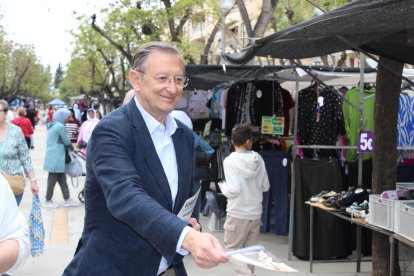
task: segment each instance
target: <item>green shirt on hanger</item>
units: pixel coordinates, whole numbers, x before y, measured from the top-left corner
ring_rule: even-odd
[[[356,146],[358,143],[358,132],[360,128],[360,116],[359,111],[360,95],[360,91],[359,87],[354,87],[346,93],[344,102],[342,103],[344,117],[346,134],[350,146]],[[374,87],[369,90],[364,90],[363,115],[363,130],[374,130],[374,116],[375,96],[374,94],[376,90]],[[358,154],[356,149],[347,149],[346,154],[346,161],[352,161],[357,160]],[[367,160],[372,158],[372,154],[368,153],[362,153],[362,160]],[[352,106],[347,102],[350,102],[353,106]],[[354,106],[358,108],[357,110]]]

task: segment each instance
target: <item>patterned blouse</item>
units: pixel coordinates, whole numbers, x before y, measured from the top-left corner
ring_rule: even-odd
[[[345,127],[341,101],[340,97],[330,90],[326,90],[321,87],[318,94],[314,86],[311,86],[300,91],[298,97],[298,131],[301,145],[335,145],[340,134],[345,134]],[[303,149],[304,157],[312,158],[315,153],[320,156],[336,156],[336,151],[328,149]]]
[[[7,123],[8,127],[6,138],[0,142],[0,170],[5,173],[11,175],[22,175],[22,165],[26,174],[33,172],[33,168],[32,163],[27,145],[22,132],[20,128],[10,123]]]

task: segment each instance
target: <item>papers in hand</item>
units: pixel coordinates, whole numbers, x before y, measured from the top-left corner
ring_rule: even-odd
[[[177,217],[185,221],[189,221],[188,220],[191,216],[192,213],[194,209],[200,192],[201,188],[200,188],[195,195],[190,198],[186,200],[182,208],[178,214],[177,213]]]
[[[231,250],[227,250],[226,253],[229,257],[239,261],[259,267],[274,271],[287,272],[298,272],[294,269],[282,262],[277,258],[269,251],[262,245],[257,245],[244,248]]]

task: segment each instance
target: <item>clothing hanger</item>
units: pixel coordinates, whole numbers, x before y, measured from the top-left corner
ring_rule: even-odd
[[[317,149],[313,149],[313,155],[312,160],[320,160],[319,156],[317,152]]]

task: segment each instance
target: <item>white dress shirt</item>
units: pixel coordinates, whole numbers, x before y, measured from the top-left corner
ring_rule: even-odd
[[[172,198],[173,207],[174,205],[178,190],[178,170],[176,156],[172,136],[175,132],[177,128],[177,124],[172,116],[168,114],[165,121],[165,125],[162,124],[146,111],[140,104],[137,97],[134,97],[137,106],[144,120],[152,139],[158,156],[162,165],[170,187]],[[181,246],[185,236],[191,228],[189,227],[185,227],[181,234],[176,248],[176,252],[182,255],[188,254],[188,252],[182,249]],[[158,275],[167,270],[168,266],[167,261],[163,256],[158,271]]]

